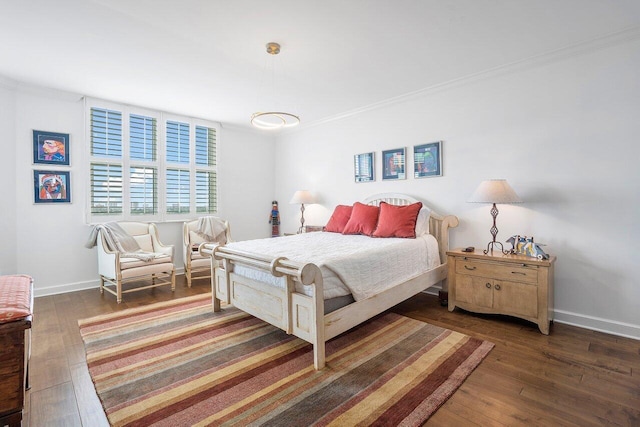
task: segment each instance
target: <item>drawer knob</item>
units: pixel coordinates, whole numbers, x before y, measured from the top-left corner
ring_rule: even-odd
[[[524,272],[517,272],[513,271],[510,273],[514,274],[525,275],[526,277],[526,273]]]
[[[496,284],[495,287],[495,289],[499,291],[501,288],[502,287],[498,284]]]
[[[468,270],[475,270],[476,268],[475,266],[471,267],[467,266],[468,265],[464,265],[464,268]]]
[[[485,286],[489,289],[491,288],[491,285],[488,281]]]

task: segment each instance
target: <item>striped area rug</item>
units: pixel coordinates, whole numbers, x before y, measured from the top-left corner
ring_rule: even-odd
[[[212,311],[209,293],[104,315],[79,321],[90,373],[110,423],[115,426],[261,425],[282,426],[420,425],[443,404],[490,351],[493,344],[392,313],[383,314],[330,341],[327,345],[327,367],[321,371],[314,371],[311,345],[234,308],[226,307],[219,314]]]

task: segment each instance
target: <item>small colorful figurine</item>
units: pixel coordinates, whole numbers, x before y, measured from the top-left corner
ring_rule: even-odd
[[[280,223],[280,219],[278,207],[278,202],[274,200],[273,202],[272,200],[272,208],[269,220],[269,222],[272,226],[272,237],[279,237],[280,233],[279,227]]]
[[[534,237],[527,238],[526,236],[514,235],[505,241],[512,244],[512,248],[510,252],[513,254],[519,254],[537,258],[540,260],[545,260],[549,259],[549,255],[544,252],[540,244],[534,243]]]

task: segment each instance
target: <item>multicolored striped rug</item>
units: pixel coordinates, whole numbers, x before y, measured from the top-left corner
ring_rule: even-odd
[[[420,425],[448,399],[492,348],[493,344],[392,313],[382,314],[327,343],[327,367],[321,371],[314,370],[311,345],[234,308],[226,307],[219,314],[212,311],[209,293],[78,321],[85,345],[89,370],[110,423],[115,426],[260,425],[283,426]]]

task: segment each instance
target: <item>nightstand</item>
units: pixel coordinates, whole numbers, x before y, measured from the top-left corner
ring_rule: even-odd
[[[324,226],[308,225],[309,226],[304,226],[303,233],[316,232],[324,231]],[[284,233],[285,236],[292,236],[298,234],[300,234],[300,232],[296,232],[298,233]]]
[[[519,255],[503,255],[499,250],[485,255],[479,250],[469,253],[457,249],[448,252],[448,309],[452,312],[456,306],[472,312],[510,315],[536,323],[543,334],[549,335],[549,325],[553,318],[553,284],[555,256],[545,260]]]

